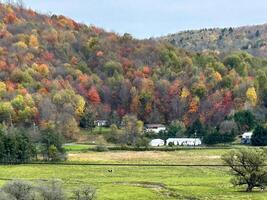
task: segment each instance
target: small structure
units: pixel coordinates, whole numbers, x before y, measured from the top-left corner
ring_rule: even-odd
[[[149,145],[153,147],[165,146],[163,145],[165,144],[164,140],[160,139],[154,139],[150,141]]]
[[[167,138],[166,145],[170,145],[172,144],[178,146],[200,146],[202,144],[201,139],[197,138],[169,138],[168,140]]]
[[[108,126],[108,121],[106,120],[95,120],[94,123],[95,126],[100,127],[104,127]]]
[[[149,124],[145,125],[145,132],[149,132],[158,133],[161,131],[165,131],[166,130],[166,126],[161,124]]]
[[[247,132],[243,133],[241,141],[242,144],[250,144],[251,142],[251,138],[253,134],[252,130],[251,132]]]

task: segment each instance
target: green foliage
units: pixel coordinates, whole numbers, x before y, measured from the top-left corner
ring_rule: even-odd
[[[188,127],[185,133],[188,137],[202,137],[206,135],[206,131],[199,119],[197,119],[192,125]]]
[[[62,145],[63,145],[63,140],[64,142],[62,135],[54,130],[53,128],[48,128],[46,129],[41,131],[41,142],[43,146],[42,151],[44,159],[50,161],[54,161],[65,160],[65,151]]]
[[[251,138],[251,144],[255,146],[267,146],[267,129],[260,125],[257,125],[254,130],[253,133],[252,137]]]
[[[35,159],[36,157],[36,148],[34,144],[32,144],[28,136],[26,136],[25,130],[21,129],[17,130],[12,129],[6,130],[1,129],[0,136],[0,162],[5,163],[22,163],[31,161]]]
[[[223,161],[231,168],[232,175],[234,176],[231,181],[233,185],[238,186],[246,185],[246,190],[247,192],[251,192],[255,187],[259,187],[263,189],[264,189],[267,183],[267,172],[265,168],[264,169],[264,165],[266,165],[267,154],[263,150],[257,149],[241,149],[237,150],[233,150],[226,154],[222,157]]]
[[[89,129],[91,132],[94,126],[94,123],[95,117],[93,112],[87,109],[84,114],[80,120],[80,127],[87,129]]]
[[[215,129],[211,131],[210,130],[208,134],[204,136],[203,140],[203,144],[204,143],[208,145],[212,145],[222,143],[230,143],[234,141],[235,140],[235,136],[234,133],[230,132],[232,133],[221,133]]]
[[[240,111],[234,114],[234,119],[238,126],[239,130],[239,131],[244,132],[244,131],[248,131],[252,130],[255,126],[256,125],[256,121],[255,116],[250,112],[252,111],[246,110],[242,110],[244,111]]]
[[[227,56],[224,60],[224,64],[230,68],[231,69],[235,69],[240,66],[242,61],[240,57],[237,55],[229,55],[231,56]]]

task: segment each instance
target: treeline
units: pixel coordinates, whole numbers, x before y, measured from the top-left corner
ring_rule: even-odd
[[[65,151],[62,146],[63,142],[63,136],[59,133],[52,129],[46,129],[41,131],[34,135],[30,135],[27,129],[21,128],[10,128],[0,127],[0,163],[13,164],[20,163],[24,163],[36,161],[40,160],[47,161],[61,161],[66,159]]]

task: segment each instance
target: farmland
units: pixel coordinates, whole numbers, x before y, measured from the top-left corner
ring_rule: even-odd
[[[83,185],[93,185],[97,190],[97,199],[123,200],[124,199],[151,199],[156,200],[189,199],[224,200],[233,199],[262,200],[266,199],[267,193],[256,191],[252,193],[248,193],[242,192],[242,188],[235,188],[229,183],[230,176],[226,167],[173,167],[159,166],[155,167],[141,166],[101,166],[79,165],[27,165],[5,166],[0,166],[0,184],[4,184],[7,180],[16,179],[35,181],[39,179],[45,180],[54,179],[61,179],[65,189],[70,192],[72,190]],[[109,163],[120,164],[132,163],[143,164],[147,163],[162,164],[221,164],[220,156],[230,150],[222,149],[207,149],[193,150],[182,150],[170,152],[154,151],[141,152],[127,151],[92,152],[90,151],[81,153],[77,151],[69,151],[69,161],[73,162],[92,163],[100,163],[105,164]],[[112,172],[107,171],[112,169]]]

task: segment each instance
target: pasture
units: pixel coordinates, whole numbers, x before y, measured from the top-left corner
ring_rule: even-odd
[[[267,192],[262,192],[256,191],[252,193],[248,193],[242,192],[242,188],[233,188],[229,181],[230,176],[226,167],[169,167],[159,166],[155,167],[141,166],[99,166],[77,165],[28,165],[0,166],[0,184],[4,184],[5,181],[13,179],[21,179],[33,181],[40,179],[45,180],[54,179],[58,179],[62,180],[65,190],[69,191],[87,184],[94,186],[97,190],[97,195],[99,200],[126,200],[130,199],[139,200],[172,200],[176,199],[187,200],[237,200],[241,199],[250,200],[267,200]],[[135,163],[143,164],[147,163],[162,164],[221,164],[220,156],[228,150],[223,149],[209,150],[201,149],[203,150],[185,150],[170,152],[158,152],[154,151],[142,152],[113,151],[111,152],[87,152],[83,153],[75,152],[70,152],[69,158],[70,162],[103,163],[103,164],[110,163],[118,164]]]

